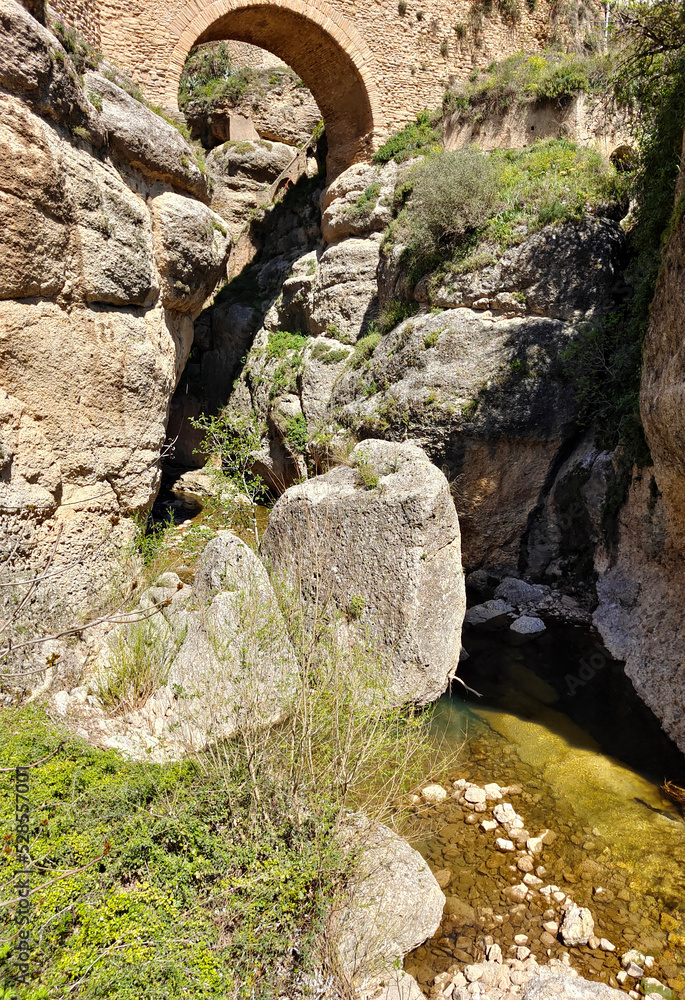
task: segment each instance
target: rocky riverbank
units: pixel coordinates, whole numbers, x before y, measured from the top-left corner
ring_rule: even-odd
[[[530,994],[540,977],[562,976],[562,996],[656,995],[675,999],[685,987],[685,967],[680,917],[669,906],[644,890],[608,837],[561,809],[535,771],[521,762],[511,746],[502,746],[498,781],[483,780],[494,772],[484,742],[471,745],[471,762],[458,778],[426,784],[414,800],[413,834],[426,837],[419,845],[447,898],[442,924],[432,939],[409,955],[404,968],[415,977],[427,997],[463,999],[483,994],[496,1000]],[[581,976],[592,982],[594,991],[582,992],[567,981]],[[502,777],[526,775],[526,783],[503,784]]]

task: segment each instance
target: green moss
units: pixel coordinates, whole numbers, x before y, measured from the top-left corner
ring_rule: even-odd
[[[441,331],[435,330],[427,334],[424,338],[424,345],[426,349],[432,348],[437,344],[439,337]]]

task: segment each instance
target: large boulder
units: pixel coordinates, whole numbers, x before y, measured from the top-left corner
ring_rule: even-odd
[[[142,100],[132,96],[115,83],[95,71],[88,71],[84,76],[84,89],[99,108],[99,123],[106,131],[110,150],[114,156],[140,171],[150,179],[166,182],[192,194],[207,203],[210,196],[209,178],[201,164],[197,153],[186,141],[178,129],[154,111]]]
[[[602,218],[587,218],[577,224],[551,225],[531,234],[520,244],[509,249],[500,258],[463,273],[450,273],[432,290],[423,282],[417,288],[416,297],[439,307],[471,306],[478,302],[480,308],[490,308],[501,312],[530,313],[566,320],[589,320],[606,312],[621,284],[625,237],[618,223]]]
[[[194,199],[171,191],[153,198],[151,205],[157,263],[162,281],[162,300],[165,307],[182,312],[197,313],[225,271],[230,239],[226,226],[221,217]]]
[[[242,730],[276,724],[286,714],[298,675],[298,663],[288,637],[286,626],[264,566],[250,548],[231,532],[222,531],[206,547],[193,586],[193,601],[182,604],[170,617],[170,626],[175,632],[183,631],[185,637],[171,663],[165,687],[155,693],[145,715],[157,715],[160,721],[155,728],[155,736],[195,749],[203,747],[212,739],[227,738]]]
[[[229,141],[211,150],[207,157],[207,168],[213,180],[212,206],[226,221],[234,233],[239,232],[253,214],[258,206],[267,204],[270,200],[272,184],[292,161],[297,151],[286,144],[259,139],[255,141]]]
[[[548,975],[543,967],[535,977],[528,982],[523,991],[523,1000],[622,1000],[626,995],[623,991],[610,987],[602,982],[591,982],[580,977],[565,975]]]
[[[385,985],[380,995],[385,1000],[414,1000],[422,995],[412,977],[397,972],[406,954],[420,945],[434,934],[440,924],[445,903],[445,897],[424,859],[408,843],[384,826],[371,824],[362,817],[357,817],[356,822],[343,832],[343,841],[348,849],[359,850],[359,857],[344,896],[334,904],[327,932],[333,967],[346,986],[368,984],[369,979],[384,981]]]
[[[365,333],[377,315],[378,307],[376,274],[378,266],[381,238],[380,234],[364,238],[348,238],[326,248],[320,257],[309,295],[305,301],[304,307],[307,329],[313,336],[325,333],[347,343],[354,343]]]
[[[388,695],[396,701],[424,704],[438,698],[457,669],[465,601],[458,520],[446,478],[418,447],[372,440],[356,445],[348,464],[288,490],[274,506],[261,548],[275,575],[298,589],[308,607],[333,602],[347,617],[346,634],[352,638],[360,626],[375,645],[387,671]]]

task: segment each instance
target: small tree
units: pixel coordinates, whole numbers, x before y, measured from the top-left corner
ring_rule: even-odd
[[[260,433],[254,417],[236,416],[225,411],[215,416],[203,415],[190,420],[192,426],[205,432],[200,451],[219,457],[220,469],[210,468],[210,472],[219,477],[222,491],[228,490],[234,493],[234,501],[247,500],[250,505],[250,522],[254,537],[255,547],[259,545],[257,506],[264,493],[265,485],[261,476],[253,471],[255,455],[260,446]]]

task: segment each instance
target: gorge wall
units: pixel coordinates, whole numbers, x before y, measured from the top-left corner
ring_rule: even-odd
[[[14,0],[0,3],[0,121],[3,194],[0,206],[6,246],[0,266],[0,361],[3,391],[0,406],[0,502],[3,556],[15,567],[41,568],[49,557],[58,562],[80,563],[88,552],[106,549],[131,532],[130,516],[149,507],[159,486],[159,457],[164,442],[169,401],[193,341],[193,318],[225,268],[230,240],[225,223],[207,205],[211,184],[196,162],[196,154],[175,128],[100,74],[88,73],[82,85],[60,43]],[[93,587],[81,565],[60,590],[62,600]]]

